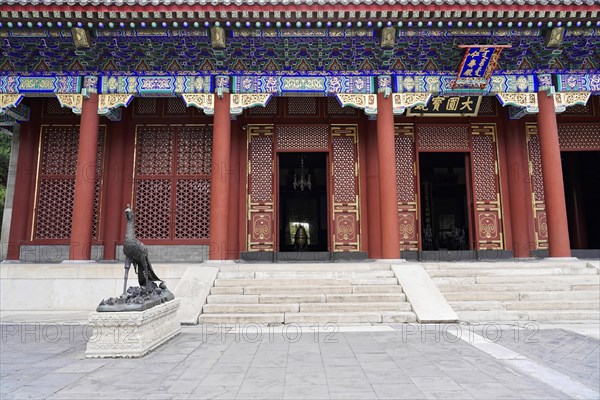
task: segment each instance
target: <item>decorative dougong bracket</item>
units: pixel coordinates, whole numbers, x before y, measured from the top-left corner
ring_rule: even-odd
[[[510,110],[510,119],[518,119],[527,114],[537,113],[539,110],[537,93],[500,93],[496,95],[500,102],[504,106],[512,106]],[[553,92],[556,113],[561,113],[565,111],[567,107],[575,105],[585,105],[590,98],[591,92]]]
[[[202,110],[206,115],[214,115],[214,94],[196,94],[184,93],[181,95],[187,107],[192,106]]]
[[[121,117],[121,111],[118,107],[127,107],[133,98],[133,95],[119,94],[99,94],[98,109],[98,115],[105,116],[112,121],[119,121]],[[57,98],[61,106],[69,108],[76,114],[81,114],[83,99],[83,95],[79,94],[56,94]]]
[[[244,109],[249,108],[260,106],[261,107],[265,107],[268,102],[271,98],[273,94],[267,93],[257,93],[255,94],[232,94],[230,98],[230,112],[232,116],[240,115]]]
[[[81,114],[82,107],[83,101],[83,95],[79,94],[55,94],[62,108],[63,107],[70,108],[74,114]]]
[[[396,93],[392,95],[392,102],[393,112],[395,115],[399,115],[405,112],[406,109],[420,105],[426,106],[432,96],[432,93]]]
[[[0,94],[0,125],[13,125],[18,122],[29,120],[30,112],[29,108],[23,104],[20,104],[23,98],[23,95],[17,94]]]
[[[527,114],[537,113],[539,109],[538,106],[537,93],[499,93],[496,95],[502,106],[512,106],[509,111],[510,119],[518,119]]]
[[[99,97],[98,110],[98,114],[106,116],[109,120],[114,121],[119,121],[121,118],[121,111],[120,107],[127,107],[133,98],[133,95],[119,94],[100,94]]]
[[[567,107],[575,105],[586,105],[591,95],[591,92],[558,92],[554,94],[555,108],[555,113],[561,113],[565,111]]]
[[[342,107],[350,106],[357,108],[364,109],[365,114],[371,116],[377,116],[377,96],[374,94],[335,94]]]

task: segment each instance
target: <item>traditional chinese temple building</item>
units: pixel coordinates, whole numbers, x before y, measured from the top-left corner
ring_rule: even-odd
[[[0,125],[13,135],[13,149],[2,232],[3,258],[38,262],[120,258],[125,227],[124,210],[129,203],[136,212],[137,235],[149,248],[154,261],[245,259],[249,260],[322,259],[432,259],[598,256],[600,216],[600,2],[596,0],[347,1],[329,0],[185,1],[107,0],[0,0]]]

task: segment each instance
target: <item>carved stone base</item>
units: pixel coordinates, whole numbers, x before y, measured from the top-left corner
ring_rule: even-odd
[[[180,333],[180,325],[177,315],[181,300],[176,299],[141,312],[92,312],[89,316],[89,323],[93,328],[93,333],[87,345],[86,352],[86,358],[134,358],[141,357]]]

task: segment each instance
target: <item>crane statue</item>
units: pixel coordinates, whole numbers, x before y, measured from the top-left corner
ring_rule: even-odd
[[[166,284],[157,275],[154,271],[148,256],[148,248],[135,236],[135,222],[134,213],[128,203],[125,213],[127,223],[123,251],[126,258],[124,266],[125,270],[123,288],[123,292],[119,297],[102,300],[96,311],[141,311],[167,301],[173,300],[174,296],[167,288]],[[132,263],[138,278],[139,287],[127,287],[128,276]],[[159,285],[155,284],[158,280]]]

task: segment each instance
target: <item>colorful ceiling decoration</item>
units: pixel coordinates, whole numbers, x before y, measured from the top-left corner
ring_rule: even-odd
[[[227,30],[226,47],[222,49],[213,48],[208,29],[108,29],[92,31],[90,48],[76,48],[70,29],[31,29],[0,30],[3,51],[0,55],[0,73],[43,71],[63,72],[74,75],[115,71],[154,75],[158,72],[189,72],[228,73],[232,71],[252,73],[274,71],[294,74],[304,71],[326,72],[330,71],[367,72],[376,75],[400,71],[433,71],[455,73],[461,62],[463,51],[457,46],[474,44],[487,45],[505,44],[513,47],[504,51],[498,66],[499,71],[540,72],[597,72],[600,67],[600,29],[567,30],[563,41],[558,48],[547,48],[542,30],[495,29],[485,30],[430,29],[398,30],[393,49],[382,48],[375,29],[301,29]]]

